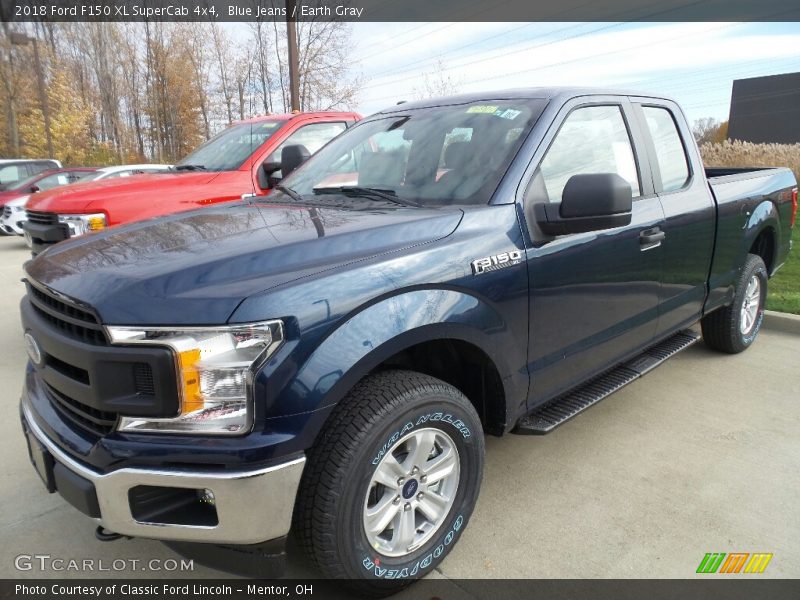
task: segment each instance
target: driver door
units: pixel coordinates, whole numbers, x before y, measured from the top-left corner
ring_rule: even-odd
[[[546,148],[525,193],[525,212],[534,245],[527,251],[529,278],[529,370],[531,377],[529,408],[549,399],[621,361],[653,340],[657,324],[659,291],[663,267],[660,244],[643,243],[647,234],[663,224],[664,216],[659,199],[654,195],[648,168],[637,160],[638,133],[627,102],[618,98],[567,104],[554,126],[558,131],[542,145]],[[538,231],[532,218],[531,204],[539,202],[559,203],[566,181],[575,174],[617,173],[630,183],[633,195],[632,218],[629,225],[606,230],[549,237]]]

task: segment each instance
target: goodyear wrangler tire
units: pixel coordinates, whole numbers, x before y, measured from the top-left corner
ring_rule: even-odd
[[[371,375],[360,382],[336,408],[309,454],[296,506],[294,529],[301,547],[325,576],[343,580],[343,584],[362,594],[377,596],[391,594],[429,573],[444,559],[466,527],[479,493],[483,470],[484,443],[480,420],[470,401],[454,387],[440,380],[411,371],[388,371]]]
[[[716,350],[728,353],[740,353],[751,345],[757,336],[762,324],[767,293],[768,277],[766,266],[759,256],[749,254],[737,281],[735,295],[731,304],[705,316],[700,323],[705,344]]]

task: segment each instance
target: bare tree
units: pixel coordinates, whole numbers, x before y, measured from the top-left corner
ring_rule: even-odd
[[[297,23],[299,59],[300,101],[302,110],[329,110],[348,106],[354,104],[360,84],[359,79],[350,79],[350,32],[348,23],[338,21],[313,20]]]
[[[3,21],[2,26],[3,37],[2,42],[3,60],[0,64],[0,77],[2,77],[6,118],[8,152],[13,156],[19,156],[19,134],[17,122],[17,88],[15,84],[16,76],[13,52],[13,48],[10,41],[11,28],[8,22]]]
[[[210,29],[220,80],[220,90],[223,96],[227,112],[228,124],[233,121],[232,103],[233,101],[233,78],[230,73],[230,66],[232,62],[231,49],[231,43],[229,38],[223,29],[216,23],[210,23]]]
[[[461,87],[461,81],[447,74],[447,70],[443,62],[439,60],[433,69],[429,72],[423,74],[421,84],[413,89],[413,94],[416,99],[422,99],[452,95],[458,93]]]
[[[257,86],[260,92],[262,107],[265,114],[273,113],[273,78],[272,73],[269,67],[270,65],[271,44],[266,26],[263,21],[259,20],[250,24],[251,34],[255,42],[255,46],[256,52],[254,57],[253,66],[257,80]]]
[[[209,108],[209,95],[205,84],[210,78],[210,53],[207,45],[208,25],[203,23],[182,24],[182,34],[188,37],[190,48],[190,59],[194,83],[197,88],[200,109],[204,126],[205,138],[209,139],[211,135]]]

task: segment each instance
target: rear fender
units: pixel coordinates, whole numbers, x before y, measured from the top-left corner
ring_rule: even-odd
[[[747,221],[744,228],[745,231],[742,240],[742,246],[740,249],[740,259],[738,263],[740,267],[744,264],[746,257],[759,235],[767,229],[771,229],[773,233],[774,243],[772,250],[772,256],[777,258],[781,240],[780,216],[776,206],[772,201],[764,200],[751,210]],[[773,267],[777,266],[777,261],[774,262]]]

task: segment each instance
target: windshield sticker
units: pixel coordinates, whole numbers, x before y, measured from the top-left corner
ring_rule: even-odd
[[[498,110],[498,106],[484,105],[475,105],[469,107],[466,112],[468,113],[487,114],[495,114]]]
[[[500,114],[494,113],[501,118],[512,120],[521,114],[521,110],[509,109]]]
[[[275,128],[280,124],[277,122],[273,121],[269,121],[261,124],[261,128],[264,129],[271,129]]]

